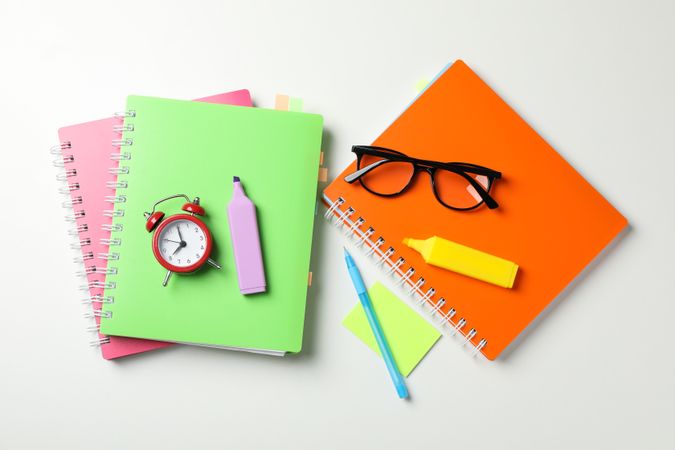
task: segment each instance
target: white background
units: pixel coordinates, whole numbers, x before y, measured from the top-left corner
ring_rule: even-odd
[[[1,190],[5,197],[0,228],[1,301],[0,320],[0,449],[183,449],[452,448],[463,449],[674,448],[675,398],[673,260],[675,250],[672,176],[675,165],[673,138],[675,7],[668,1],[603,1],[267,2],[102,2],[62,0],[55,2],[6,1],[0,7],[0,126],[2,130]],[[381,361],[339,324],[356,300],[343,266],[342,237],[322,220],[319,224],[314,290],[308,306],[303,353],[284,359],[190,347],[175,348],[113,362],[103,361],[88,342],[63,216],[48,148],[57,141],[56,128],[108,115],[123,108],[128,93],[189,99],[239,88],[250,88],[258,107],[272,107],[276,92],[304,98],[305,110],[325,115],[326,149],[331,178],[351,160],[350,144],[371,142],[414,96],[414,84],[461,57],[611,201],[631,221],[632,229],[506,358],[493,363],[472,359],[450,339],[444,337],[408,379],[412,401],[398,401]],[[370,283],[378,278],[360,254],[357,259]],[[550,254],[551,270],[555,270],[556,254]]]

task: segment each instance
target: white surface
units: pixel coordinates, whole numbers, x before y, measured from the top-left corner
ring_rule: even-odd
[[[672,173],[675,164],[673,138],[675,7],[669,1],[479,2],[335,2],[239,2],[62,2],[10,1],[0,5],[0,121],[3,133],[2,192],[6,195],[0,228],[2,250],[0,414],[0,449],[154,449],[452,448],[463,449],[674,448],[672,427],[675,400],[673,254],[675,250]],[[243,87],[251,89],[258,106],[271,107],[277,91],[304,98],[306,110],[325,115],[327,160],[331,176],[351,160],[349,145],[373,140],[413,97],[415,82],[433,75],[449,61],[461,57],[626,215],[634,228],[522,342],[506,359],[492,364],[474,360],[445,337],[407,380],[413,401],[399,402],[382,363],[339,324],[356,300],[343,265],[341,236],[321,220],[314,294],[308,307],[304,353],[284,359],[201,348],[176,348],[109,363],[88,347],[75,276],[48,149],[56,140],[57,127],[106,116],[123,107],[127,93],[192,98]]]

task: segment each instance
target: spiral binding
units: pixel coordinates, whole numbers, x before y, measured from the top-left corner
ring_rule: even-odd
[[[116,285],[115,284],[114,282],[91,281],[88,282],[88,283],[80,286],[80,290],[87,291],[91,289],[114,289]]]
[[[106,187],[110,189],[128,188],[128,183],[125,181],[109,181],[107,182],[106,183]]]
[[[487,339],[482,338],[474,346],[473,341],[479,334],[475,328],[468,328],[466,318],[459,316],[456,320],[457,310],[443,297],[437,297],[437,292],[433,287],[425,288],[426,280],[421,276],[417,276],[414,267],[405,268],[406,260],[402,257],[395,258],[396,251],[393,246],[385,246],[386,240],[381,236],[376,239],[371,239],[375,232],[375,227],[369,226],[363,231],[363,226],[367,225],[367,220],[362,216],[352,219],[356,212],[352,206],[342,209],[346,202],[343,197],[338,197],[335,201],[330,201],[324,217],[355,241],[357,248],[366,245],[365,254],[375,260],[376,266],[383,268],[386,275],[396,276],[397,280],[396,285],[406,288],[411,297],[415,299],[418,306],[427,309],[426,311],[445,333],[453,336],[458,334],[461,338],[461,345],[471,347],[471,356],[477,355],[488,343]]]
[[[123,226],[120,224],[103,224],[101,228],[105,231],[118,232],[123,230]]]
[[[114,113],[114,117],[123,119],[131,117],[136,117],[136,112],[133,110],[126,110],[128,111],[116,112]],[[112,130],[118,132],[115,128],[114,126]],[[132,128],[133,130],[133,125]]]
[[[82,299],[82,303],[85,304],[89,304],[98,303],[102,304],[105,303],[110,304],[114,303],[114,297],[110,296],[94,295]]]
[[[87,237],[87,238],[80,239],[77,241],[70,244],[70,248],[74,250],[79,250],[83,247],[90,245],[91,245],[91,239]]]
[[[87,261],[93,260],[94,256],[93,252],[86,252],[73,258],[73,261],[77,264],[83,264]]]
[[[69,141],[66,141],[62,142],[58,145],[52,146],[49,151],[52,155],[56,156],[60,156],[62,155],[62,151],[68,149],[72,148],[72,143]]]
[[[121,136],[111,141],[112,147],[117,147],[119,151],[110,153],[109,157],[112,163],[107,173],[115,176],[114,180],[106,181],[106,187],[113,190],[116,194],[104,196],[105,202],[111,204],[111,208],[103,210],[103,215],[112,219],[111,223],[103,224],[102,229],[111,233],[111,237],[99,239],[99,243],[108,248],[108,252],[96,254],[96,258],[110,262],[119,260],[119,253],[112,251],[111,248],[122,245],[121,238],[113,235],[123,230],[122,224],[113,223],[114,219],[124,216],[124,210],[117,206],[125,203],[127,199],[123,192],[128,186],[128,182],[118,177],[128,174],[130,169],[126,166],[121,166],[120,163],[131,159],[133,154],[129,151],[122,151],[122,147],[131,147],[134,139],[122,134],[134,131],[134,125],[125,120],[136,117],[135,111],[130,110],[113,114],[124,122],[114,126],[112,131]],[[94,287],[106,290],[116,289],[116,283],[108,278],[109,275],[117,275],[118,269],[107,264],[105,268],[93,266],[85,270],[85,277],[89,273],[104,273],[107,281],[95,283]],[[84,301],[87,303],[101,305],[114,303],[114,296],[109,296],[98,295]],[[93,308],[94,313],[99,310],[99,317],[108,318],[113,317],[111,312]],[[109,338],[103,337],[97,345],[101,345],[109,342]],[[93,345],[97,344],[94,340]]]
[[[128,174],[129,172],[129,168],[125,166],[121,167],[118,167],[110,168],[108,172],[108,173],[116,175],[123,174]]]
[[[87,267],[83,270],[77,272],[77,276],[84,278],[91,274],[99,274],[112,275],[117,274],[117,269],[108,267],[98,267],[94,265]]]
[[[134,125],[130,124],[124,124],[120,125],[117,125],[113,126],[113,131],[117,133],[122,133],[126,131],[134,131]]]
[[[72,213],[73,214],[68,214],[64,217],[66,221],[71,222],[75,222],[80,219],[85,217],[85,215],[86,215],[84,210],[79,210]]]
[[[89,308],[84,316],[89,319],[93,319],[95,323],[85,328],[90,332],[98,334],[97,338],[90,341],[90,345],[98,347],[110,343],[110,338],[100,334],[100,318],[110,318],[112,313],[101,309],[102,305],[115,302],[113,297],[99,294],[92,294],[92,289],[115,289],[117,283],[109,280],[89,279],[90,276],[107,276],[117,274],[117,267],[98,266],[92,262],[97,260],[114,261],[119,259],[119,254],[115,252],[96,253],[89,251],[84,251],[84,247],[92,245],[92,239],[87,234],[90,228],[86,222],[86,210],[76,207],[85,203],[83,196],[75,192],[80,190],[80,185],[77,179],[78,173],[75,167],[76,156],[67,151],[73,147],[71,142],[65,141],[50,148],[49,152],[56,157],[52,164],[59,169],[56,179],[63,184],[59,188],[59,193],[66,196],[61,206],[70,210],[64,219],[72,225],[68,233],[77,240],[70,244],[71,249],[78,251],[78,255],[72,259],[82,268],[75,273],[86,281],[80,286],[80,290],[90,293],[81,302]],[[111,152],[109,156],[113,163],[108,170],[108,174],[116,176],[114,180],[106,182],[106,187],[117,192],[128,187],[127,181],[115,179],[120,175],[129,174],[128,166],[120,166],[120,162],[131,160],[131,151],[120,151],[133,145],[133,139],[121,136],[111,141],[111,146],[119,151]],[[134,131],[134,125],[130,123],[123,123],[113,126],[113,132],[119,134]],[[105,197],[106,202],[113,204],[124,203],[127,199],[122,193]],[[100,244],[109,247],[121,245],[121,239],[117,237],[99,239]],[[110,223],[101,225],[103,230],[113,233],[119,232],[123,229],[121,224]],[[123,216],[125,210],[112,208],[103,212],[104,216],[112,218]],[[122,121],[136,116],[135,111],[125,111],[114,115]]]
[[[107,217],[120,217],[124,216],[124,210],[111,210],[108,209],[104,210],[103,215]],[[106,230],[109,231],[114,231],[112,230]]]
[[[70,248],[79,253],[73,258],[74,262],[84,268],[76,273],[86,279],[91,273],[100,273],[95,266],[88,266],[89,262],[96,259],[92,251],[83,251],[84,247],[91,245],[91,238],[85,234],[90,230],[87,223],[82,221],[86,219],[86,210],[74,208],[85,203],[82,195],[74,195],[74,191],[80,191],[80,183],[76,180],[70,180],[78,176],[77,169],[68,167],[76,162],[75,156],[66,152],[73,147],[71,141],[65,141],[50,148],[49,153],[57,157],[52,164],[61,171],[55,176],[57,180],[64,184],[57,191],[67,198],[62,203],[62,207],[71,210],[64,218],[71,226],[67,233],[77,240],[70,244]],[[98,301],[93,296],[89,295],[87,300],[90,310],[86,313],[86,317],[93,318],[99,314],[96,309],[90,307]],[[100,335],[89,343],[94,346],[100,346],[110,341],[108,337]],[[79,288],[88,292],[90,288],[100,287],[103,282],[99,281],[89,281]],[[99,332],[99,324],[95,323],[85,328],[88,332]]]
[[[116,147],[129,146],[133,145],[133,140],[131,139],[116,139],[112,140],[112,145]]]
[[[85,224],[80,224],[75,226],[68,231],[69,235],[76,237],[80,234],[88,231],[88,226],[85,222]]]
[[[130,160],[132,155],[128,152],[122,152],[120,153],[111,153],[110,155],[110,159],[119,161],[122,160]]]
[[[67,208],[77,205],[83,204],[83,200],[82,196],[77,196],[67,200],[62,203],[62,207]]]
[[[95,347],[102,346],[102,345],[110,343],[110,339],[108,336],[104,336],[99,334],[99,338],[94,340],[90,341],[90,346]],[[100,332],[100,327],[96,326],[94,330],[87,329],[89,330],[87,331],[93,331]]]
[[[68,178],[73,177],[77,175],[77,173],[76,169],[67,169],[60,173],[56,176],[57,181],[67,181]]]
[[[59,188],[59,193],[63,195],[68,195],[73,191],[79,190],[81,188],[80,187],[79,183],[75,182],[76,183],[69,183],[65,186]]]

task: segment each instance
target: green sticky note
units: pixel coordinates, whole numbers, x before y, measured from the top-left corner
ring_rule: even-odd
[[[377,282],[368,291],[375,311],[400,372],[407,377],[440,337],[440,332],[404,303],[382,284]],[[343,320],[342,324],[379,355],[379,350],[363,309],[359,302]]]
[[[417,93],[420,93],[421,92],[429,85],[430,81],[426,79],[419,79],[415,85],[415,89]]]
[[[289,104],[288,109],[289,111],[298,112],[302,112],[303,106],[303,101],[301,98],[291,97],[289,100]]]

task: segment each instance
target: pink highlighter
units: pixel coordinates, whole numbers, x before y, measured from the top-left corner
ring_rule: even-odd
[[[228,217],[240,291],[243,295],[266,292],[266,282],[255,205],[246,195],[238,177],[233,178],[233,192],[231,200],[228,206]]]

